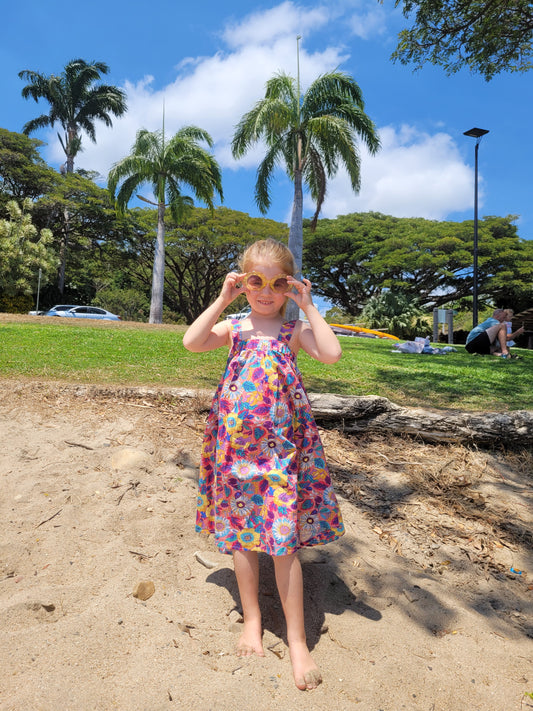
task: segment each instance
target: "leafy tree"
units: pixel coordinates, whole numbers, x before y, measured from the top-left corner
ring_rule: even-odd
[[[533,302],[533,276],[530,281],[519,283],[515,281],[505,292],[497,296],[494,301],[493,305],[499,308],[512,308],[517,313],[530,309]]]
[[[176,225],[170,215],[166,215],[165,278],[164,319],[191,323],[213,300],[219,292],[226,273],[237,268],[238,258],[246,246],[256,240],[272,237],[281,241],[286,239],[288,229],[286,225],[262,218],[252,218],[248,214],[221,207],[211,210],[206,208],[194,207]],[[137,208],[129,212],[135,224],[131,249],[136,257],[130,261],[129,269],[132,279],[141,291],[149,290],[151,281],[151,266],[153,262],[155,236],[157,232],[157,211]],[[242,295],[229,307],[229,311],[236,311],[247,303]]]
[[[153,133],[143,129],[138,132],[131,154],[114,165],[109,175],[108,188],[113,198],[119,185],[116,202],[120,212],[125,209],[134,192],[144,183],[149,183],[156,197],[158,214],[157,233],[153,264],[150,323],[162,323],[165,261],[165,213],[168,206],[173,219],[178,222],[193,204],[193,199],[182,192],[184,184],[190,188],[197,199],[202,201],[212,209],[215,191],[223,199],[220,168],[214,157],[198,143],[202,141],[212,147],[212,139],[206,131],[195,126],[182,127],[170,140],[165,141],[164,129]]]
[[[357,316],[370,298],[379,294],[385,289],[398,289],[417,296],[422,307],[443,306],[451,300],[467,299],[472,293],[473,221],[459,223],[430,221],[420,218],[398,218],[376,213],[357,213],[330,220],[320,220],[314,233],[306,227],[304,258],[306,274],[314,283],[314,290],[353,316]],[[478,259],[479,297],[481,303],[505,298],[514,289],[522,289],[533,282],[533,251],[531,242],[518,237],[513,215],[505,218],[486,217],[478,223]]]
[[[37,272],[41,269],[44,284],[56,266],[56,257],[50,249],[52,234],[49,229],[39,230],[33,225],[30,212],[32,208],[31,200],[27,197],[23,202],[22,208],[14,201],[10,201],[7,205],[9,220],[0,220],[0,292],[3,297],[21,294],[31,294],[33,285],[37,280]]]
[[[50,106],[49,112],[27,122],[23,128],[23,132],[28,135],[41,128],[60,124],[64,132],[62,137],[58,132],[58,137],[66,157],[66,173],[72,173],[74,169],[74,159],[81,148],[82,132],[86,133],[92,141],[96,143],[95,132],[95,122],[100,119],[107,126],[112,126],[111,116],[121,116],[127,111],[126,96],[124,91],[114,86],[94,83],[101,79],[101,75],[109,73],[109,66],[101,61],[88,63],[82,59],[74,59],[67,64],[62,74],[46,76],[38,72],[27,70],[20,71],[18,77],[29,82],[22,90],[22,97],[32,98],[37,102],[43,98]]]
[[[287,225],[260,218],[251,218],[247,214],[224,208],[218,208],[212,212],[206,209],[195,208],[176,226],[168,230],[166,258],[167,271],[166,292],[166,301],[170,308],[184,317],[187,323],[191,323],[214,299],[218,295],[226,274],[237,267],[238,258],[245,247],[256,240],[272,237],[281,241],[287,240]],[[245,297],[241,295],[240,300],[230,304],[229,310],[233,312],[246,304]]]
[[[448,76],[465,67],[480,74],[488,81],[501,72],[526,72],[532,67],[533,6],[530,0],[476,0],[469,2],[462,0],[396,0],[396,6],[403,6],[403,13],[406,18],[414,17],[412,26],[400,32],[398,45],[392,57],[404,64],[413,63],[418,70],[426,61],[443,67]]]
[[[353,319],[342,309],[337,306],[333,306],[326,311],[325,318],[329,323],[344,324],[350,324]]]
[[[63,293],[59,290],[58,285],[48,285],[42,297],[49,303],[64,299],[68,302],[91,302],[98,288],[98,281],[104,275],[110,279],[114,268],[121,269],[127,257],[129,236],[133,228],[128,216],[118,217],[107,190],[100,187],[91,180],[74,173],[59,177],[54,187],[35,204],[33,212],[35,225],[51,227],[54,235],[52,247],[58,259],[59,272],[68,264],[68,275]]]
[[[308,188],[316,207],[311,227],[315,226],[326,194],[327,180],[335,175],[341,162],[348,173],[354,193],[360,189],[360,160],[355,137],[362,139],[372,154],[376,153],[380,145],[375,126],[365,112],[362,92],[353,78],[343,72],[335,71],[318,77],[301,98],[299,81],[282,72],[267,81],[265,95],[239,122],[232,141],[233,157],[240,158],[262,138],[266,144],[266,154],[258,169],[255,190],[255,200],[263,215],[271,205],[270,186],[275,168],[283,165],[294,186],[294,197],[289,236],[289,246],[295,257],[298,268],[302,266],[303,232],[303,185]]]
[[[407,338],[416,332],[421,333],[428,328],[420,319],[423,313],[419,306],[417,299],[401,291],[395,290],[386,290],[377,295],[371,297],[362,310],[361,319],[369,328],[382,329],[401,338]]]
[[[313,283],[313,291],[326,298],[348,314],[354,316],[359,314],[364,304],[373,295],[379,292],[380,285],[371,268],[371,260],[381,241],[380,233],[382,229],[379,218],[375,213],[342,216],[335,219],[323,219],[319,221],[315,233],[305,223],[303,261],[304,273]]]
[[[25,135],[0,128],[0,210],[9,201],[14,199],[21,204],[25,197],[35,200],[49,190],[58,178],[57,173],[47,166],[40,156],[38,149],[42,144],[40,140],[30,138]]]
[[[120,315],[122,319],[133,321],[147,321],[149,312],[149,298],[141,291],[135,288],[121,289],[106,286],[106,287],[98,291],[92,301],[93,305],[102,307],[116,314]]]
[[[533,241],[518,238],[516,226],[510,223],[518,217],[509,215],[508,217],[487,217],[480,223],[483,227],[478,240],[479,260],[479,295],[481,303],[520,309],[520,302],[524,303],[524,307],[531,307],[533,294]]]

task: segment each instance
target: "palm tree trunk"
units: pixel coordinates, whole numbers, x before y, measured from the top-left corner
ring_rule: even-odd
[[[70,227],[70,217],[68,208],[64,208],[64,237],[61,245],[60,262],[59,285],[58,283],[59,292],[63,297],[65,282],[66,264]],[[66,175],[74,173],[74,155],[70,155],[70,151],[66,150]]]
[[[164,222],[165,210],[165,206],[164,202],[159,202],[158,207],[158,224],[153,267],[152,282],[151,305],[150,310],[149,323],[162,324],[164,283],[165,255],[165,226]]]
[[[68,124],[65,138],[66,142],[65,148],[66,158],[66,173],[74,173],[74,160],[77,153],[79,151],[81,140],[78,135],[78,126],[74,123],[71,122]]]
[[[60,266],[58,282],[58,289],[61,296],[63,296],[64,292],[67,256],[69,239],[70,223],[69,211],[66,207],[63,212],[64,220],[63,236],[62,237],[60,247]]]
[[[293,205],[289,235],[288,246],[294,257],[296,264],[296,276],[298,279],[301,275],[303,250],[303,203],[302,174],[301,170],[296,169],[294,173],[294,196]],[[287,303],[286,316],[287,320],[293,320],[299,318],[299,309],[292,299]]]

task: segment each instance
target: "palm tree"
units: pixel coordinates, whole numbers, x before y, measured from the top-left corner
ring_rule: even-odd
[[[150,323],[162,323],[165,257],[165,213],[168,206],[176,222],[193,204],[192,198],[181,193],[182,183],[190,187],[196,197],[212,209],[215,190],[223,200],[220,168],[214,157],[197,143],[203,140],[210,148],[214,144],[209,134],[204,130],[195,126],[188,126],[181,129],[166,143],[164,130],[153,132],[142,129],[138,132],[130,155],[113,165],[108,178],[108,189],[114,199],[118,184],[122,181],[115,200],[120,211],[124,210],[133,194],[142,183],[150,183],[157,201],[158,223],[153,266]]]
[[[50,106],[49,112],[27,122],[23,128],[23,132],[28,135],[38,129],[59,123],[64,131],[63,138],[58,132],[58,137],[66,157],[66,173],[73,173],[75,156],[81,150],[82,130],[95,142],[95,120],[102,120],[108,127],[112,126],[111,115],[121,116],[127,111],[126,96],[124,91],[114,86],[100,84],[94,85],[101,77],[109,72],[109,66],[102,62],[87,62],[81,59],[76,59],[67,64],[62,74],[48,76],[29,70],[19,72],[19,77],[29,82],[22,90],[22,97],[32,98],[37,102],[41,98],[46,100]]]
[[[271,203],[269,190],[275,168],[283,165],[289,177],[294,183],[294,196],[289,236],[289,246],[295,257],[298,269],[301,269],[303,244],[303,185],[308,188],[316,207],[311,226],[315,228],[326,195],[327,179],[336,175],[340,162],[344,165],[351,182],[352,189],[357,193],[360,188],[360,158],[356,143],[356,135],[364,141],[372,155],[381,147],[376,128],[364,111],[362,92],[353,78],[339,70],[318,77],[301,98],[299,81],[282,72],[267,81],[265,95],[238,123],[232,142],[233,158],[241,158],[260,139],[265,140],[267,152],[258,169],[255,190],[255,201],[260,211],[265,215]]]
[[[57,134],[66,157],[66,163],[60,167],[62,173],[74,173],[74,159],[81,148],[83,130],[95,143],[95,120],[102,120],[108,126],[112,126],[111,115],[120,116],[126,112],[127,108],[125,92],[117,87],[102,84],[94,85],[110,69],[104,62],[94,62],[88,63],[81,59],[76,59],[67,64],[62,74],[46,76],[34,71],[26,70],[19,72],[19,78],[30,81],[22,90],[23,98],[44,99],[50,104],[50,111],[26,123],[22,130],[27,136],[38,129],[60,123],[65,135]],[[65,226],[60,247],[60,267],[58,284],[59,292],[63,295],[70,226],[69,212],[66,208],[64,212]]]

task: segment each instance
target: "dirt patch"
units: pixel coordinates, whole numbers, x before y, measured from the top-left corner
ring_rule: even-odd
[[[325,681],[314,693],[299,692],[293,685],[284,637],[284,625],[269,558],[262,559],[261,603],[264,611],[266,658],[239,660],[231,654],[239,628],[239,602],[230,558],[218,553],[211,541],[194,533],[197,466],[208,398],[185,391],[181,397],[111,388],[101,390],[46,382],[21,384],[0,380],[1,491],[0,596],[1,709],[147,709],[197,708],[230,711],[240,708],[336,709],[454,711],[508,711],[533,708],[533,655],[532,452],[485,451],[459,446],[424,444],[408,438],[368,436],[348,437],[333,429],[321,431],[347,529],[346,535],[335,544],[303,553],[308,639]],[[155,591],[145,600],[132,594],[141,582],[153,583]]]

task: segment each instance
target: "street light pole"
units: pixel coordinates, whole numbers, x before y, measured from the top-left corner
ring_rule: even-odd
[[[36,298],[36,315],[39,315],[39,307],[40,291],[42,274],[42,270],[43,269],[39,268],[38,275],[37,300]]]
[[[474,230],[473,253],[473,327],[477,326],[478,322],[478,156],[479,144],[482,136],[487,134],[490,131],[479,128],[473,128],[463,133],[463,135],[476,138],[475,151],[475,172],[474,195]]]

